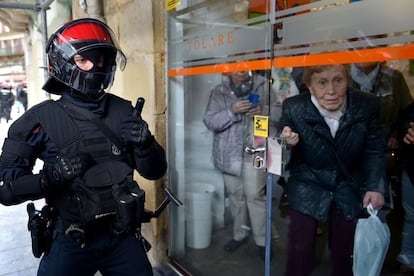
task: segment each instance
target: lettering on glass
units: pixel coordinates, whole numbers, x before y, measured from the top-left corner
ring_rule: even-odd
[[[212,51],[216,48],[221,47],[226,47],[233,44],[233,33],[231,32],[228,32],[224,33],[220,33],[213,35],[210,37],[205,37],[189,40],[187,42],[187,50],[190,52],[203,50],[204,51]]]

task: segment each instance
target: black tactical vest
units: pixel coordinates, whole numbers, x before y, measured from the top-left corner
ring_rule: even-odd
[[[122,119],[131,111],[130,102],[108,93],[107,113],[100,119],[118,140],[114,141],[96,124],[69,105],[63,105],[51,100],[43,103],[33,108],[23,116],[20,128],[15,128],[12,137],[27,135],[27,130],[40,123],[53,142],[58,148],[60,153],[69,156],[76,156],[82,154],[87,154],[92,157],[94,165],[81,176],[76,178],[68,189],[47,199],[48,204],[56,207],[58,214],[67,225],[74,223],[86,225],[92,225],[94,221],[104,217],[112,216],[117,219],[117,223],[121,229],[140,219],[141,214],[144,209],[145,194],[133,179],[133,153],[124,146],[120,141],[118,128]]]

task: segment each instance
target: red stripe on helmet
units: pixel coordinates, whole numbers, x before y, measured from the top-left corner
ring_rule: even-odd
[[[91,22],[83,22],[85,23],[76,24],[67,28],[60,33],[57,38],[58,43],[63,44],[63,43],[72,42],[78,40],[96,40],[104,42],[113,44],[111,36],[107,29],[102,25]]]

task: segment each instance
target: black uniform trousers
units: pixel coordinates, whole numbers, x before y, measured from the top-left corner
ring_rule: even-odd
[[[125,236],[119,236],[112,233],[100,233],[87,242],[83,248],[72,241],[63,233],[58,233],[53,242],[49,253],[43,257],[40,263],[37,276],[93,276],[98,271],[104,276],[142,276],[153,275],[152,268],[141,240],[133,233]]]

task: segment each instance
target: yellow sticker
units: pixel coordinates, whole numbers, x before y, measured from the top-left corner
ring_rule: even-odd
[[[167,11],[169,11],[177,7],[181,6],[181,0],[167,0]]]
[[[269,118],[268,116],[256,115],[254,117],[254,136],[264,137],[268,137],[268,132]]]

